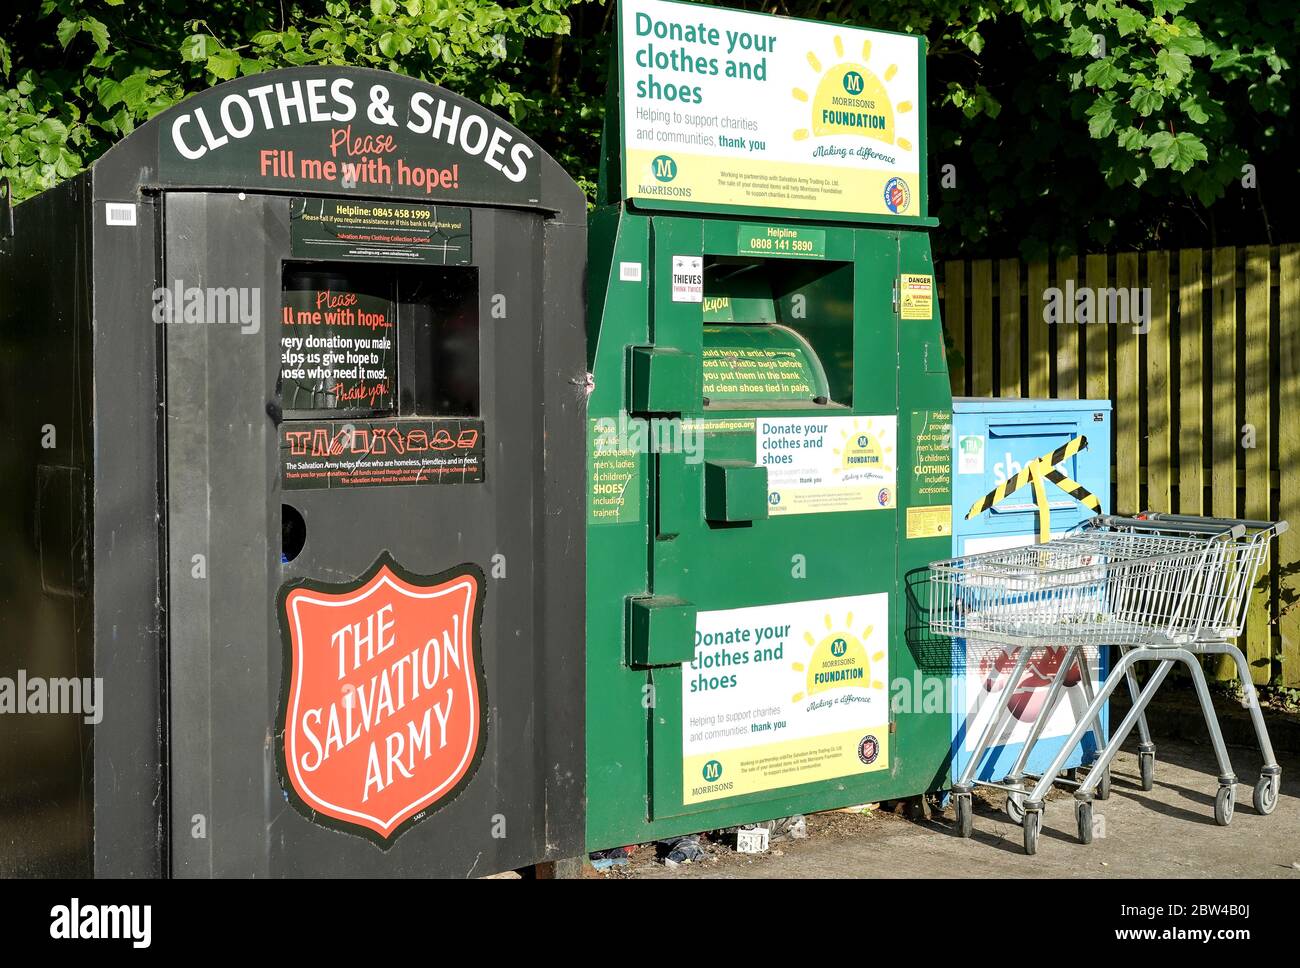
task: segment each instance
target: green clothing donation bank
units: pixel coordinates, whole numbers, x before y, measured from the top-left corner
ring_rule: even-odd
[[[944,783],[950,724],[941,702],[948,684],[919,662],[907,635],[921,621],[906,592],[930,561],[951,555],[950,395],[927,230],[936,223],[926,215],[924,40],[918,37],[658,0],[621,0],[597,209],[590,222],[588,486],[587,651],[588,847],[598,849],[805,812],[921,793]]]

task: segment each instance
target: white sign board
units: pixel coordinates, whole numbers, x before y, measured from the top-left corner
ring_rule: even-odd
[[[736,206],[897,217],[921,216],[923,92],[919,81],[923,47],[919,37],[663,0],[620,0],[620,41],[624,198],[675,205]]]

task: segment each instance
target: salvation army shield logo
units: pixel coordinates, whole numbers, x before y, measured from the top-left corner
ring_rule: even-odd
[[[386,553],[355,583],[335,584],[306,580],[285,585],[278,598],[285,659],[277,741],[281,783],[290,800],[313,822],[363,836],[387,850],[402,832],[455,797],[473,776],[484,751],[487,721],[480,634],[484,592],[483,571],[468,563],[431,577],[408,573]]]

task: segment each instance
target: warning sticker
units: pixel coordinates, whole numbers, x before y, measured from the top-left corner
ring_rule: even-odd
[[[672,256],[672,302],[703,303],[703,283],[702,256]]]
[[[448,418],[411,418],[394,420],[320,421],[287,421],[280,427],[283,486],[286,490],[367,486],[475,483],[485,480],[483,420]]]
[[[934,537],[952,534],[952,516],[951,505],[909,506],[906,513],[906,535],[907,539]]]
[[[902,274],[899,281],[900,303],[900,318],[906,320],[933,320],[933,279],[932,275],[910,274]]]
[[[888,509],[896,507],[896,415],[805,418],[759,418],[756,422],[756,463],[768,468],[769,516],[796,514]]]

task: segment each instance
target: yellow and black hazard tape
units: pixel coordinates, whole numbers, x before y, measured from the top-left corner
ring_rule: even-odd
[[[1030,461],[1020,472],[1002,483],[973,504],[965,518],[971,519],[996,505],[1028,483],[1032,483],[1038,512],[1040,541],[1046,541],[1050,536],[1049,510],[1044,482],[1048,480],[1092,511],[1100,514],[1100,502],[1097,496],[1059,470],[1056,465],[1070,458],[1088,446],[1087,437],[1082,435],[1069,441],[1052,452]]]

